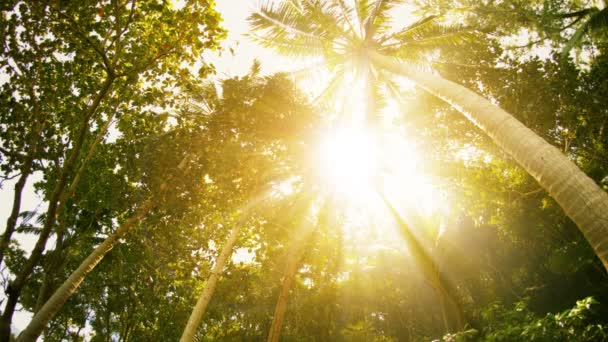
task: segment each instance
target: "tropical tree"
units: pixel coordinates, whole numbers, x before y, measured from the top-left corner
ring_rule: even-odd
[[[572,49],[581,45],[585,40],[585,38],[592,38],[590,40],[594,40],[593,38],[598,38],[602,39],[602,34],[605,35],[608,29],[608,8],[604,1],[599,1],[603,3],[602,9],[598,6],[593,6],[570,12],[565,13],[559,10],[554,9],[560,5],[545,2],[543,11],[544,21],[549,23],[556,22],[560,23],[567,20],[570,21],[565,27],[566,29],[571,27],[575,29],[574,33],[568,39],[561,52],[563,58],[567,57]],[[564,31],[564,27],[560,27],[560,31]]]
[[[216,47],[216,40],[224,34],[219,25],[218,15],[207,1],[192,1],[177,9],[168,4],[159,5],[154,2],[118,1],[83,4],[48,3],[14,1],[3,4],[2,31],[8,34],[2,49],[2,66],[10,81],[2,85],[3,102],[8,108],[3,114],[3,124],[15,133],[21,131],[27,138],[22,144],[19,137],[5,136],[2,142],[17,161],[14,171],[21,171],[21,179],[17,182],[13,203],[13,213],[19,213],[21,192],[28,175],[44,165],[46,177],[41,187],[49,206],[42,216],[43,226],[30,230],[38,234],[37,241],[27,260],[12,269],[16,276],[6,287],[7,303],[0,319],[0,339],[9,339],[11,321],[20,296],[36,268],[42,261],[48,240],[56,232],[61,244],[65,236],[62,221],[67,208],[73,204],[72,200],[83,174],[116,116],[120,117],[117,126],[124,126],[133,113],[153,115],[150,107],[172,107],[177,97],[150,96],[154,93],[169,95],[186,71],[181,63],[185,61],[193,63],[203,49]],[[15,229],[15,214],[9,217],[0,252],[5,253]],[[154,85],[159,79],[164,79],[164,89],[142,86],[146,81]],[[201,77],[211,71],[208,65],[200,68]],[[202,25],[184,26],[187,21],[189,25],[196,21]],[[32,141],[34,135],[38,136],[39,142]]]
[[[327,215],[328,205],[324,204],[317,216],[317,222],[313,222],[308,218],[311,216],[312,196],[302,196],[295,205],[294,211],[289,219],[291,224],[297,227],[291,234],[289,244],[285,258],[284,270],[282,275],[280,291],[277,299],[272,321],[267,338],[267,342],[277,342],[280,338],[288,302],[289,294],[292,289],[292,285],[306,247],[309,246],[314,232],[319,226],[327,223]]]
[[[451,104],[481,129],[533,176],[539,183],[559,204],[566,213],[579,227],[603,264],[608,270],[608,194],[558,150],[521,123],[511,115],[481,96],[457,83],[443,78],[431,70],[423,70],[411,63],[410,57],[436,50],[438,43],[453,42],[435,17],[427,17],[401,29],[392,30],[390,23],[390,10],[401,1],[355,1],[353,6],[349,6],[343,1],[320,2],[302,1],[285,1],[277,4],[269,2],[260,7],[249,19],[254,29],[261,32],[257,39],[266,46],[273,47],[280,53],[323,56],[329,65],[342,65],[350,63],[367,74],[383,70],[411,79],[421,88]]]
[[[231,183],[236,179],[239,184],[238,192],[243,193],[242,202],[236,202],[242,196],[234,196],[233,201],[239,204],[230,215],[240,216],[233,223],[199,298],[192,312],[181,337],[181,341],[193,341],[198,332],[199,326],[228,261],[250,215],[272,198],[273,188],[282,179],[289,178],[299,168],[297,155],[301,154],[302,144],[306,132],[315,125],[315,110],[308,106],[305,98],[286,77],[280,74],[267,77],[259,77],[259,62],[254,62],[251,72],[243,78],[228,79],[222,82],[223,90],[221,96],[214,92],[215,86],[207,87],[207,96],[198,99],[200,107],[208,110],[211,118],[207,124],[209,141],[219,145],[227,155],[242,156],[235,165],[223,165],[225,169],[217,181]],[[267,158],[276,159],[272,163]]]

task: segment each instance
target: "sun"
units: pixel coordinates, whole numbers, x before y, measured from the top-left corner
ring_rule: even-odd
[[[344,205],[373,208],[377,206],[380,196],[388,196],[397,200],[402,205],[413,209],[425,215],[444,209],[445,202],[431,178],[423,172],[423,159],[418,152],[415,143],[406,139],[404,132],[374,131],[360,124],[356,126],[345,126],[324,132],[318,142],[315,154],[315,169],[322,189],[339,198]]]
[[[372,191],[379,171],[379,149],[372,133],[362,128],[350,127],[343,127],[331,132],[327,132],[321,139],[318,149],[318,167],[323,183],[338,193],[351,199],[355,199],[366,196],[368,192]]]

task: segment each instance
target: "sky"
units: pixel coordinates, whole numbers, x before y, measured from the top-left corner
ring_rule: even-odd
[[[224,19],[223,26],[229,29],[227,39],[222,45],[225,49],[221,56],[208,53],[203,55],[216,66],[218,77],[222,78],[234,76],[240,76],[246,74],[249,70],[254,59],[257,58],[262,61],[273,61],[270,63],[266,62],[262,64],[262,71],[265,75],[280,71],[288,71],[293,70],[293,61],[287,58],[279,56],[272,51],[261,47],[252,41],[246,36],[249,31],[249,27],[247,23],[247,17],[255,10],[256,6],[259,1],[251,0],[218,0],[216,3],[216,8],[222,15]],[[234,56],[228,49],[230,48],[234,49]]]
[[[234,76],[242,76],[250,70],[253,60],[257,58],[262,61],[272,61],[272,63],[262,63],[262,74],[269,74],[280,71],[288,71],[293,70],[294,64],[286,58],[278,56],[270,50],[260,47],[245,36],[249,30],[246,18],[256,8],[257,0],[217,0],[216,9],[221,13],[224,20],[222,25],[229,30],[227,39],[221,44],[225,51],[218,53],[205,53],[203,56],[206,62],[215,64],[218,80]],[[23,195],[21,211],[44,210],[46,205],[38,194],[33,190],[33,184],[42,179],[39,173],[29,177]],[[6,221],[12,209],[14,181],[5,181],[0,188],[0,225],[2,233],[6,226]],[[17,331],[21,331],[29,322],[31,316],[30,312],[16,311],[12,326]],[[16,240],[28,251],[32,249],[37,238],[31,235],[17,234]],[[236,262],[251,260],[252,256],[244,249],[238,249],[232,259]],[[52,246],[52,241],[48,241],[47,246]],[[4,294],[0,294],[0,300],[4,299]],[[229,52],[230,47],[235,53]]]

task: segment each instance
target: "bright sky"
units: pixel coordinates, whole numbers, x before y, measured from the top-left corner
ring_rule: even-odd
[[[243,75],[248,72],[254,59],[257,58],[262,62],[262,71],[265,75],[280,71],[289,71],[294,69],[293,61],[277,55],[272,51],[259,46],[245,36],[249,31],[248,23],[246,18],[255,10],[258,1],[252,0],[218,0],[216,4],[216,8],[222,15],[224,19],[223,26],[229,30],[227,39],[222,45],[227,50],[222,53],[221,57],[216,54],[205,54],[207,61],[215,65],[220,78]],[[231,47],[234,51],[234,55],[227,49]]]

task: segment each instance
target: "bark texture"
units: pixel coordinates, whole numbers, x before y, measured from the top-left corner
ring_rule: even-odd
[[[372,52],[371,57],[376,64],[389,71],[409,78],[422,88],[452,105],[486,133],[501,148],[517,161],[556,201],[579,228],[605,267],[608,271],[608,194],[602,189],[559,150],[547,142],[508,113],[476,93],[459,84],[445,79],[429,71],[425,72],[397,60]]]
[[[280,293],[276,304],[272,322],[267,339],[268,342],[278,342],[279,340],[288,302],[289,294],[293,280],[297,272],[300,258],[303,252],[304,245],[301,241],[295,243],[290,249],[282,280],[281,292]]]
[[[186,326],[180,339],[180,342],[191,342],[195,341],[195,336],[203,316],[216,288],[218,282],[222,274],[227,261],[232,254],[232,250],[241,230],[241,225],[237,223],[233,229],[232,229],[212,270],[211,273],[206,282],[205,287],[190,316]]]
[[[7,303],[0,319],[0,341],[10,341],[10,327],[15,309],[22,290],[35,267],[39,262],[46,246],[46,243],[51,233],[57,218],[63,208],[61,205],[61,197],[66,187],[69,177],[73,172],[78,159],[86,137],[90,127],[89,121],[96,111],[103,100],[109,92],[115,78],[109,75],[102,87],[95,97],[93,101],[84,114],[78,132],[76,140],[69,157],[61,168],[57,182],[50,197],[45,221],[37,241],[29,257],[22,268],[13,281],[8,284],[6,291],[7,298]]]
[[[95,249],[81,264],[46,302],[34,316],[29,324],[26,328],[18,337],[16,341],[20,342],[29,341],[36,341],[48,323],[61,308],[67,300],[76,290],[84,279],[114,246],[118,240],[128,233],[155,205],[154,198],[148,198],[142,205],[135,214],[126,221],[110,236]]]

